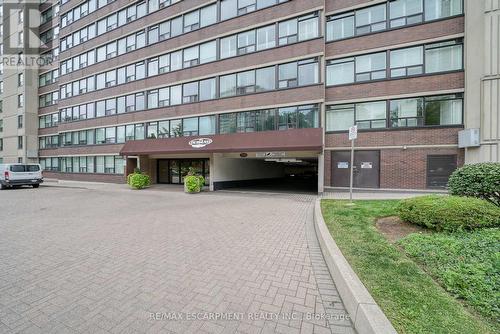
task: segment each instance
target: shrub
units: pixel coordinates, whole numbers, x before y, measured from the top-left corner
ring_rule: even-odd
[[[186,191],[189,193],[196,193],[201,191],[202,184],[199,176],[191,175],[187,175],[184,180],[185,186]]]
[[[450,177],[448,185],[450,192],[453,195],[475,197],[484,199],[500,207],[500,163],[480,163],[476,164],[467,165],[455,171]]]
[[[127,182],[130,186],[131,188],[136,189],[142,189],[150,185],[150,178],[148,175],[140,173],[134,172],[136,173],[129,174],[127,178]]]
[[[470,230],[478,228],[493,227],[500,227],[500,209],[488,202],[480,199],[468,197],[448,196],[431,195],[402,200],[397,207],[397,211],[400,218],[405,221],[411,223],[439,231],[451,231]]]

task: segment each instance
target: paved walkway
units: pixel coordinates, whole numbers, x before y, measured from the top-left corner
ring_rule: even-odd
[[[36,190],[30,189],[0,191],[0,333],[325,333],[355,333],[323,260],[312,224],[312,195],[252,194],[222,192],[188,195],[175,191],[131,191],[121,186],[93,185],[88,188],[75,184],[71,187],[42,187]]]

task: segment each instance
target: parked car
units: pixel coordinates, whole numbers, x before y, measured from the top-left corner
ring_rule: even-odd
[[[11,187],[26,185],[30,185],[34,188],[38,188],[41,183],[43,183],[43,178],[41,166],[38,164],[28,164],[14,163],[12,164],[0,164],[0,189],[5,189]]]

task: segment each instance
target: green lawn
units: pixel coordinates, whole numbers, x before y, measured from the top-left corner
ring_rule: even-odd
[[[322,205],[323,214],[328,227],[336,242],[353,268],[399,333],[479,333],[498,333],[498,327],[495,323],[470,312],[458,301],[434,281],[431,276],[405,254],[403,250],[390,243],[376,229],[374,222],[377,217],[395,216],[396,201],[356,201],[356,206],[346,206],[347,201],[323,200]],[[424,239],[415,239],[410,235],[401,243],[417,262],[430,254],[434,254],[435,250],[424,248],[427,254],[417,252],[419,242],[426,243]],[[433,275],[439,271],[441,257],[421,263],[425,269]],[[442,282],[440,277],[436,274],[436,279]],[[449,261],[449,265],[453,267],[453,261]]]

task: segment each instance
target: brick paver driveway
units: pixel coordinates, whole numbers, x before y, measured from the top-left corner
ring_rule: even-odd
[[[354,333],[319,250],[312,223],[312,196],[221,193],[193,195],[159,190],[129,191],[119,185],[92,189],[49,187],[2,191],[0,195],[0,333],[225,333]]]

